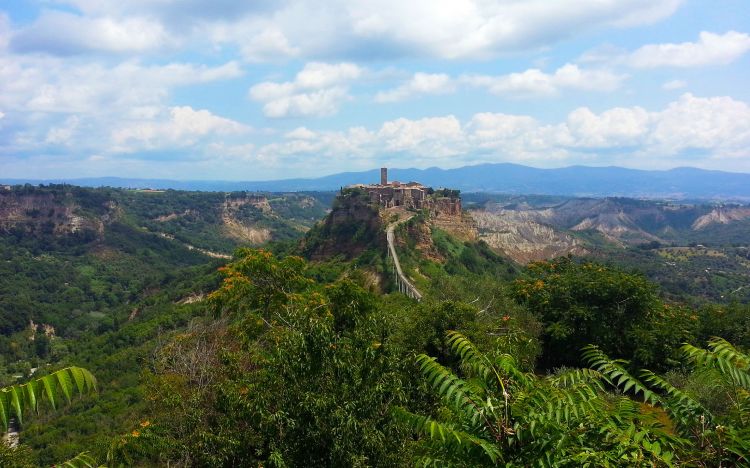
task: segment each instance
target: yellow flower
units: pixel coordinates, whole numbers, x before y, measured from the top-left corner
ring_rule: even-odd
[[[151,425],[150,421],[146,420],[140,423],[140,426],[145,428]]]
[[[131,435],[133,436],[131,437],[136,437],[136,438],[140,436],[140,432],[136,430],[135,430],[133,431],[132,431]]]

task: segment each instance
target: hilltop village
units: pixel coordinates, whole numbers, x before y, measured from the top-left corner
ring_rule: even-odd
[[[461,202],[458,190],[443,189],[435,190],[431,187],[427,187],[417,182],[402,183],[398,181],[388,181],[388,173],[387,168],[380,168],[381,179],[379,184],[355,184],[347,188],[358,188],[367,192],[372,203],[384,208],[402,207],[406,209],[419,210],[425,209],[435,216],[441,215],[458,216],[462,213]]]

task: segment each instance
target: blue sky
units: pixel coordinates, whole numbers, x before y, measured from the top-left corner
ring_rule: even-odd
[[[746,0],[496,0],[329,1],[141,0],[5,0],[0,6],[0,178],[33,178],[108,176],[156,178],[252,180],[311,176],[377,167],[451,167],[490,162],[514,162],[533,166],[608,165],[655,169],[683,166],[750,172],[750,7]]]

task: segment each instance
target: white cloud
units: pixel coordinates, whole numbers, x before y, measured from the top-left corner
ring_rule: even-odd
[[[135,121],[126,123],[112,131],[112,140],[115,144],[114,152],[133,152],[139,150],[151,150],[159,148],[173,148],[193,145],[204,137],[212,135],[236,135],[249,133],[251,129],[244,125],[229,119],[217,116],[206,110],[196,110],[188,106],[171,107],[167,112],[149,121]]]
[[[67,118],[61,125],[53,127],[48,131],[45,140],[45,144],[56,145],[69,145],[72,141],[74,136],[80,125],[80,118],[74,115]]]
[[[568,115],[565,125],[571,138],[570,146],[591,148],[628,147],[636,147],[641,145],[641,139],[647,134],[651,120],[649,113],[640,107],[626,108],[614,108],[597,115],[586,107],[576,109]]]
[[[452,115],[416,119],[396,118],[370,128],[357,126],[337,131],[298,127],[284,134],[265,135],[265,143],[256,142],[260,135],[239,122],[186,106],[176,107],[145,106],[117,118],[95,123],[89,117],[69,116],[46,128],[42,133],[24,132],[0,144],[0,154],[13,154],[18,147],[43,155],[49,146],[58,150],[75,141],[75,154],[106,157],[106,168],[116,168],[118,161],[144,171],[149,167],[142,154],[181,154],[175,168],[187,159],[198,164],[213,160],[233,177],[247,177],[231,167],[231,161],[241,160],[270,177],[287,177],[338,172],[343,169],[363,169],[387,162],[403,163],[406,157],[410,166],[424,167],[433,166],[452,167],[483,162],[516,161],[544,166],[576,163],[634,165],[642,167],[668,167],[697,164],[718,169],[750,170],[750,104],[727,97],[702,98],[687,93],[660,110],[648,110],[638,107],[618,107],[598,112],[582,106],[556,122],[544,122],[527,115],[499,113],[478,113],[463,121]],[[153,156],[153,166],[168,170],[170,166]]]
[[[250,88],[249,97],[255,101],[263,103],[263,111],[266,116],[274,118],[310,116],[324,116],[331,115],[337,112],[340,104],[349,99],[348,84],[362,75],[364,71],[361,67],[351,63],[328,64],[316,62],[306,64],[296,76],[294,80],[280,83],[274,82],[262,82]]]
[[[659,114],[650,132],[648,145],[656,151],[676,155],[685,150],[701,150],[716,158],[750,158],[750,104],[725,97],[702,98],[686,93]]]
[[[105,154],[111,151],[113,128],[118,132],[117,151],[135,150],[150,147],[172,147],[191,141],[192,134],[202,137],[229,135],[216,126],[218,122],[204,111],[186,112],[186,108],[168,108],[170,93],[177,87],[233,78],[241,75],[242,71],[236,61],[214,67],[180,63],[146,66],[134,61],[127,61],[113,66],[35,55],[25,56],[0,54],[0,108],[13,114],[12,131],[1,136],[0,150],[18,154],[43,154],[53,148],[59,154],[60,147],[74,148],[75,157],[87,152]],[[210,134],[203,133],[206,127],[211,129]],[[224,128],[233,128],[226,121]],[[181,128],[191,130],[187,134]]]
[[[243,73],[235,61],[216,67],[178,63],[162,65],[146,66],[134,61],[129,61],[110,67],[95,63],[80,64],[50,57],[0,55],[0,105],[6,108],[29,112],[110,113],[116,110],[124,113],[135,107],[162,103],[173,87],[195,84],[238,77]]]
[[[158,0],[57,0],[50,2],[77,9],[81,14],[50,12],[31,27],[19,45],[61,54],[92,50],[141,50],[162,48],[166,45],[198,43],[208,38],[214,46],[229,44],[240,49],[248,60],[275,60],[281,57],[324,60],[412,57],[431,57],[448,59],[487,58],[518,51],[538,49],[589,31],[610,27],[630,27],[653,23],[669,16],[680,6],[683,0],[572,0],[565,2],[503,0],[491,2],[480,0],[415,0],[408,2],[397,0],[330,0],[324,3],[307,0],[240,2],[234,0],[198,1]],[[100,44],[86,41],[98,34],[106,39]],[[120,47],[112,40],[123,35],[128,39]]]
[[[624,58],[624,63],[637,68],[652,68],[665,66],[678,67],[694,67],[712,65],[725,65],[734,61],[750,50],[750,35],[733,31],[721,35],[705,31],[700,33],[698,42],[692,42],[657,44],[652,44],[641,47]]]
[[[402,118],[384,123],[378,132],[377,137],[383,146],[383,150],[401,152],[408,151],[418,153],[422,156],[427,156],[437,158],[457,152],[454,145],[463,141],[465,136],[459,121],[456,117],[450,115],[443,117],[436,117],[413,120]]]
[[[662,85],[662,89],[670,91],[673,90],[681,89],[687,87],[687,82],[683,80],[673,80],[666,82]]]
[[[469,85],[486,88],[490,92],[497,95],[515,98],[520,98],[555,95],[566,89],[575,90],[598,91],[606,92],[618,89],[627,76],[616,74],[608,70],[596,70],[582,69],[572,64],[566,64],[551,74],[545,73],[537,69],[529,69],[523,72],[497,76],[477,75],[467,75],[460,78],[462,82]]]
[[[313,62],[306,64],[304,68],[297,74],[295,85],[302,89],[319,89],[349,82],[358,78],[362,75],[363,71],[359,66],[349,63],[330,64]]]
[[[62,55],[74,54],[89,51],[94,51],[118,53],[147,51],[162,48],[175,42],[164,29],[161,23],[142,17],[115,18],[111,17],[87,17],[59,11],[44,11],[33,24],[15,33],[11,43],[14,49],[22,52],[39,51]]]
[[[462,0],[430,0],[371,2],[360,0],[350,4],[347,10],[351,16],[351,34],[356,38],[392,44],[404,54],[454,59],[459,58],[485,58],[508,52],[541,47],[590,29],[606,26],[627,27],[639,24],[646,24],[671,15],[680,4],[680,0],[630,0],[595,2],[576,0],[565,2],[551,2],[544,0],[529,0],[521,2],[512,0],[493,2]]]
[[[299,127],[287,133],[283,136],[288,139],[306,140],[310,140],[316,138],[317,134],[310,130],[305,127]]]
[[[559,123],[543,123],[529,116],[494,113],[477,113],[464,124],[452,115],[414,120],[401,118],[385,122],[376,131],[358,127],[338,132],[313,132],[301,127],[286,135],[288,141],[261,146],[257,151],[267,162],[292,169],[313,165],[320,171],[337,172],[344,161],[351,167],[368,167],[382,161],[405,154],[409,156],[409,164],[424,167],[437,164],[448,167],[481,162],[516,161],[543,165],[579,162],[631,165],[638,160],[642,166],[661,167],[682,164],[696,151],[711,158],[715,166],[736,169],[740,160],[743,168],[750,169],[750,105],[728,97],[702,98],[685,94],[661,111],[651,112],[639,107],[619,107],[596,113],[584,107],[573,110]]]
[[[467,125],[466,129],[475,141],[482,147],[486,142],[499,141],[505,141],[517,138],[534,130],[540,126],[539,122],[534,118],[527,116],[496,113],[479,113],[474,115]]]
[[[250,62],[261,62],[277,60],[280,58],[291,58],[300,55],[300,48],[290,44],[289,39],[285,36],[283,32],[273,25],[268,25],[258,33],[251,35],[246,39],[239,41],[241,45],[240,48],[243,58]],[[215,28],[213,35],[220,34]]]
[[[381,103],[396,102],[411,98],[419,95],[430,94],[442,94],[449,93],[455,90],[455,85],[451,77],[446,74],[415,73],[410,80],[395,88],[390,90],[378,92],[375,97],[375,101]]]

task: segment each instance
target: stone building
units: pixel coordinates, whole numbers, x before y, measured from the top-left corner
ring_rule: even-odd
[[[436,192],[431,188],[416,182],[403,183],[396,181],[388,182],[387,168],[381,168],[380,174],[381,178],[380,184],[359,184],[352,186],[365,190],[369,195],[372,202],[384,208],[388,208],[402,206],[408,209],[422,210],[427,209],[433,212],[443,212],[460,216],[461,210],[461,201],[459,197],[448,197],[440,196],[440,191]]]

